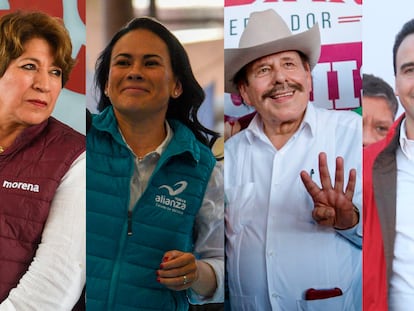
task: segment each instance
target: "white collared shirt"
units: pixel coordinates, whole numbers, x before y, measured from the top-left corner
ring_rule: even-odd
[[[196,217],[195,223],[195,227],[197,239],[195,242],[194,252],[200,259],[209,264],[215,272],[217,281],[217,289],[213,297],[207,299],[197,294],[191,290],[187,292],[191,303],[212,303],[224,301],[224,251],[220,251],[224,249],[224,203],[223,180],[223,168],[222,163],[217,162],[212,172],[205,194],[202,205]],[[129,210],[132,210],[146,188],[149,180],[162,154],[166,149],[174,134],[166,120],[165,125],[167,132],[166,139],[153,151],[144,156],[141,160],[135,155],[135,166],[133,175],[131,179],[131,189]],[[127,145],[133,154],[132,149]]]
[[[408,311],[412,310],[414,303],[414,140],[408,140],[406,133],[405,121],[404,119],[400,129],[400,134],[399,147],[396,152],[397,166],[396,207],[396,233],[394,249],[393,272],[390,282],[389,297],[390,311]]]
[[[85,181],[86,165],[85,151],[74,162],[62,179],[51,204],[49,215],[42,234],[42,238],[33,260],[28,270],[21,279],[17,287],[11,290],[7,299],[0,303],[0,311],[30,311],[34,310],[55,311],[71,310],[78,299],[85,284],[86,228],[86,185]]]
[[[313,171],[312,177],[319,184],[318,156],[319,152],[326,152],[331,179],[335,174],[335,157],[340,156],[344,157],[346,182],[350,168],[357,168],[357,184],[353,202],[361,210],[361,179],[362,119],[354,112],[334,112],[316,108],[309,104],[303,121],[299,129],[280,150],[276,150],[264,133],[260,116],[256,115],[247,129],[227,140],[225,146],[225,201],[227,271],[230,291],[230,301],[232,310],[325,310],[345,311],[361,310],[361,250],[349,240],[361,245],[362,233],[361,221],[354,229],[339,231],[317,225],[312,218],[313,203],[300,178],[300,170]],[[323,289],[338,287],[343,291],[344,295],[338,298],[309,301],[304,300],[304,292],[310,288]]]
[[[173,133],[167,121],[165,121],[165,127],[167,132],[166,137],[162,143],[153,151],[147,154],[141,159],[136,156],[125,140],[120,129],[119,131],[126,144],[135,157],[135,163],[134,172],[130,184],[131,188],[129,208],[130,212],[133,209],[139,198],[140,198],[147,186],[149,179],[151,176],[161,155],[167,147],[173,136]]]

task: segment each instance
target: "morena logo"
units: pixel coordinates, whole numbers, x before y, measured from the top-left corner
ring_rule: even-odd
[[[20,189],[26,191],[34,192],[38,193],[40,189],[38,184],[34,184],[17,181],[10,181],[4,180],[2,187],[8,189]]]

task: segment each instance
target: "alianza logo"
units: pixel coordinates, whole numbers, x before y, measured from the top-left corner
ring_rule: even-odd
[[[155,200],[156,206],[166,210],[180,214],[183,214],[183,211],[187,208],[187,204],[186,200],[176,196],[180,194],[187,188],[188,183],[185,181],[180,181],[176,183],[172,186],[166,185],[161,185],[158,189],[167,189],[168,195],[161,194],[155,196]]]
[[[26,191],[34,192],[38,193],[39,191],[39,186],[38,184],[34,184],[17,181],[10,181],[4,180],[3,184],[3,188],[12,189],[20,189]]]
[[[183,192],[186,188],[188,184],[186,181],[179,181],[172,187],[171,187],[167,185],[163,185],[158,188],[160,189],[164,188],[168,190],[169,194],[169,195],[174,196],[179,194]],[[179,186],[178,187],[178,188],[175,187]],[[175,190],[173,189],[176,188]]]

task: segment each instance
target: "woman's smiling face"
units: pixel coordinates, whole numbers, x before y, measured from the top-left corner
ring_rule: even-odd
[[[178,91],[180,91],[180,83],[177,82],[171,67],[171,62],[167,46],[162,39],[152,32],[144,29],[138,29],[130,32],[121,37],[114,46],[111,56],[109,75],[106,87],[106,93],[110,98],[116,113],[131,113],[138,112],[141,116],[158,114],[164,118],[168,108],[168,104],[170,97],[176,96]]]

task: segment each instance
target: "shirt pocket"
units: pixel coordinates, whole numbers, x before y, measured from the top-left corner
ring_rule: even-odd
[[[345,310],[344,307],[344,297],[343,295],[335,297],[326,299],[310,300],[298,300],[297,303],[297,310],[300,311],[334,311],[332,310],[339,311],[352,311],[350,310]]]
[[[226,230],[228,234],[239,234],[242,230],[244,226],[251,222],[254,218],[255,205],[257,204],[255,197],[256,197],[255,184],[253,183],[247,183],[242,185],[234,187],[229,188],[225,190],[226,202],[225,216],[226,224]]]

